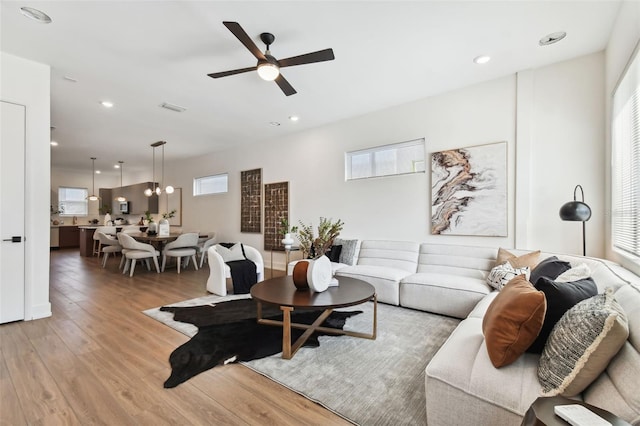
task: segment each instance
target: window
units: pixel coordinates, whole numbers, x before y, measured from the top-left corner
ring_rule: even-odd
[[[381,146],[369,149],[347,152],[345,158],[345,174],[346,180],[351,180],[375,177],[396,175],[412,173],[424,173],[425,169],[425,159],[424,138],[411,141]]]
[[[195,178],[193,185],[193,192],[194,196],[197,196],[211,194],[224,193],[228,192],[228,173],[222,174]]]
[[[88,195],[88,188],[60,187],[58,189],[58,208],[60,216],[84,216],[88,215],[88,203],[87,199]]]
[[[612,130],[612,242],[614,250],[632,259],[633,263],[640,265],[640,61],[636,53],[634,58],[624,74],[613,95]]]

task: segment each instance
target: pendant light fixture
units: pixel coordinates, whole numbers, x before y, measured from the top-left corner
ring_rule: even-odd
[[[120,170],[120,193],[121,195],[117,197],[117,201],[119,202],[123,202],[128,201],[125,199],[127,198],[122,195],[123,181],[122,174],[123,176],[123,166],[124,162],[122,161],[118,161]]]
[[[160,141],[150,144],[153,148],[153,189],[149,188],[145,189],[144,194],[149,197],[154,193],[159,196],[163,193],[162,185],[164,185],[164,145],[168,142],[164,141]],[[158,146],[162,146],[162,168],[160,185],[156,186],[155,177],[155,148],[160,147]],[[164,188],[164,191],[168,194],[174,193],[174,186],[169,185]]]
[[[96,201],[100,198],[99,197],[95,195],[95,163],[96,157],[91,157],[92,163],[92,195],[88,196],[87,199],[91,201]]]

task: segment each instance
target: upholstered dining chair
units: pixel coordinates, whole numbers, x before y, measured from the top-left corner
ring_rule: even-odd
[[[188,266],[189,256],[193,261],[195,270],[198,270],[198,266],[196,258],[198,239],[198,233],[193,232],[189,233],[181,234],[177,239],[165,245],[162,254],[162,270],[164,273],[167,257],[177,257],[177,269],[178,275],[181,271],[182,258],[186,258],[186,262],[185,267]]]
[[[153,259],[157,273],[160,273],[160,270],[158,260],[160,253],[150,244],[141,243],[137,241],[127,233],[120,232],[118,235],[118,239],[123,249],[123,255],[126,259],[123,271],[123,275],[130,269],[130,277],[133,276],[137,260],[144,259],[146,263],[148,270],[151,270],[150,266],[149,259]]]
[[[110,254],[110,253],[114,253],[122,252],[123,248],[119,243],[118,239],[108,237],[107,235],[100,231],[95,230],[94,237],[97,233],[99,244],[100,242],[101,252],[104,254],[103,257],[102,267],[105,268],[107,260]]]
[[[199,267],[202,269],[204,262],[208,260],[207,250],[212,246],[214,246],[217,242],[216,234],[217,233],[213,232],[208,234],[208,238],[203,241],[199,241],[199,243],[197,247],[200,258],[200,262]]]
[[[98,237],[98,231],[103,233],[108,236],[106,237],[111,239],[117,243],[116,237],[109,237],[108,234],[115,235],[116,233],[116,226],[100,226],[95,229],[93,236],[93,255],[100,257],[101,249],[101,243]]]

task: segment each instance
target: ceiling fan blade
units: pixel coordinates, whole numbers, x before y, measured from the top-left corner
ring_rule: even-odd
[[[249,36],[237,22],[224,21],[223,23],[236,37],[257,59],[262,60],[266,59],[264,55],[251,39]]]
[[[282,75],[283,74],[279,74],[277,78],[275,80],[276,83],[284,93],[286,96],[290,96],[297,93],[297,92],[291,85]]]
[[[242,73],[256,70],[258,68],[255,66],[251,67],[221,72],[207,74],[209,77],[216,78],[224,77]]]
[[[323,50],[297,56],[284,59],[278,60],[278,63],[281,68],[284,67],[299,65],[311,63],[327,61],[335,59],[333,51],[331,48]]]

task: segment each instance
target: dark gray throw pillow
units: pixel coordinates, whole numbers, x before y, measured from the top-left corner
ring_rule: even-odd
[[[331,247],[325,254],[330,260],[330,261],[335,263],[339,263],[340,259],[340,255],[342,250],[342,245],[332,245]]]
[[[535,286],[537,282],[540,277],[546,277],[552,280],[554,280],[560,275],[570,269],[572,268],[569,262],[559,260],[556,256],[552,256],[545,259],[538,264],[531,272],[530,278],[530,282]]]
[[[539,278],[535,286],[536,289],[544,292],[547,303],[547,309],[542,327],[536,339],[525,352],[542,354],[546,343],[555,325],[562,317],[565,313],[579,302],[594,296],[597,294],[597,286],[591,277],[571,282],[556,282],[544,276]]]

